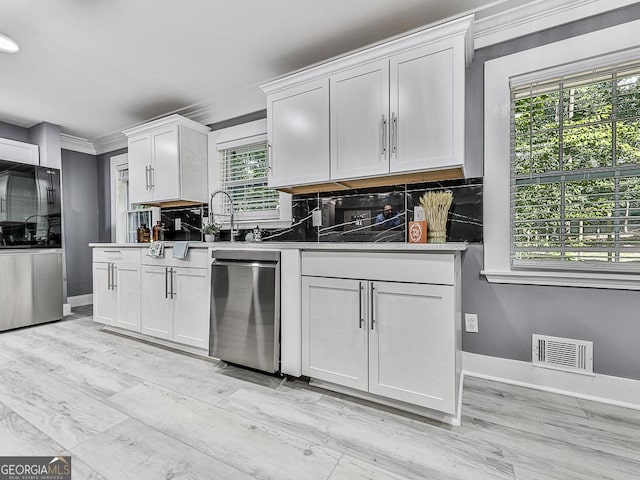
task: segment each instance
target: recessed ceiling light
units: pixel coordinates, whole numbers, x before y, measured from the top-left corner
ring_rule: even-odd
[[[20,49],[20,48],[16,41],[5,35],[0,32],[0,52],[5,53],[17,53]]]

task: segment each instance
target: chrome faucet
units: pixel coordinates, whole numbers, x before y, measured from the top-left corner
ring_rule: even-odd
[[[218,215],[229,216],[230,218],[230,241],[233,242],[235,241],[235,230],[234,219],[235,209],[232,197],[229,193],[223,190],[217,190],[210,195],[209,206],[209,220],[210,224],[214,224],[213,201],[214,197],[219,194],[223,194],[227,196],[229,200],[230,204],[230,215],[222,214]]]

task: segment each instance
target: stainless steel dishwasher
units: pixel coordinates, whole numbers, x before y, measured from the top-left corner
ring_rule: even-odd
[[[280,252],[256,250],[220,250],[212,252],[210,328],[210,356],[229,362],[272,373],[279,371],[280,342]]]

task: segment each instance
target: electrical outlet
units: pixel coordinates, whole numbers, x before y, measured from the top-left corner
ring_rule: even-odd
[[[181,229],[181,219],[179,218],[175,218],[174,223],[174,230],[176,231],[180,231]]]
[[[478,318],[477,314],[473,314],[465,313],[465,331],[469,333],[478,333],[479,331]]]
[[[318,227],[322,226],[322,212],[319,210],[316,210],[312,211],[312,226],[314,227]]]

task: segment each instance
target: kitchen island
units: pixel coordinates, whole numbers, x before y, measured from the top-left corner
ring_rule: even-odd
[[[143,253],[148,244],[90,244],[94,249],[94,318],[110,329],[205,356],[209,355],[210,265],[218,250],[277,250],[281,257],[281,373],[296,377],[305,376],[318,386],[382,403],[454,424],[459,424],[461,389],[461,312],[460,273],[461,255],[467,247],[467,243],[423,244],[390,243],[242,242],[190,242],[188,258],[182,260],[173,258],[172,243],[166,242],[164,259],[151,258]]]

